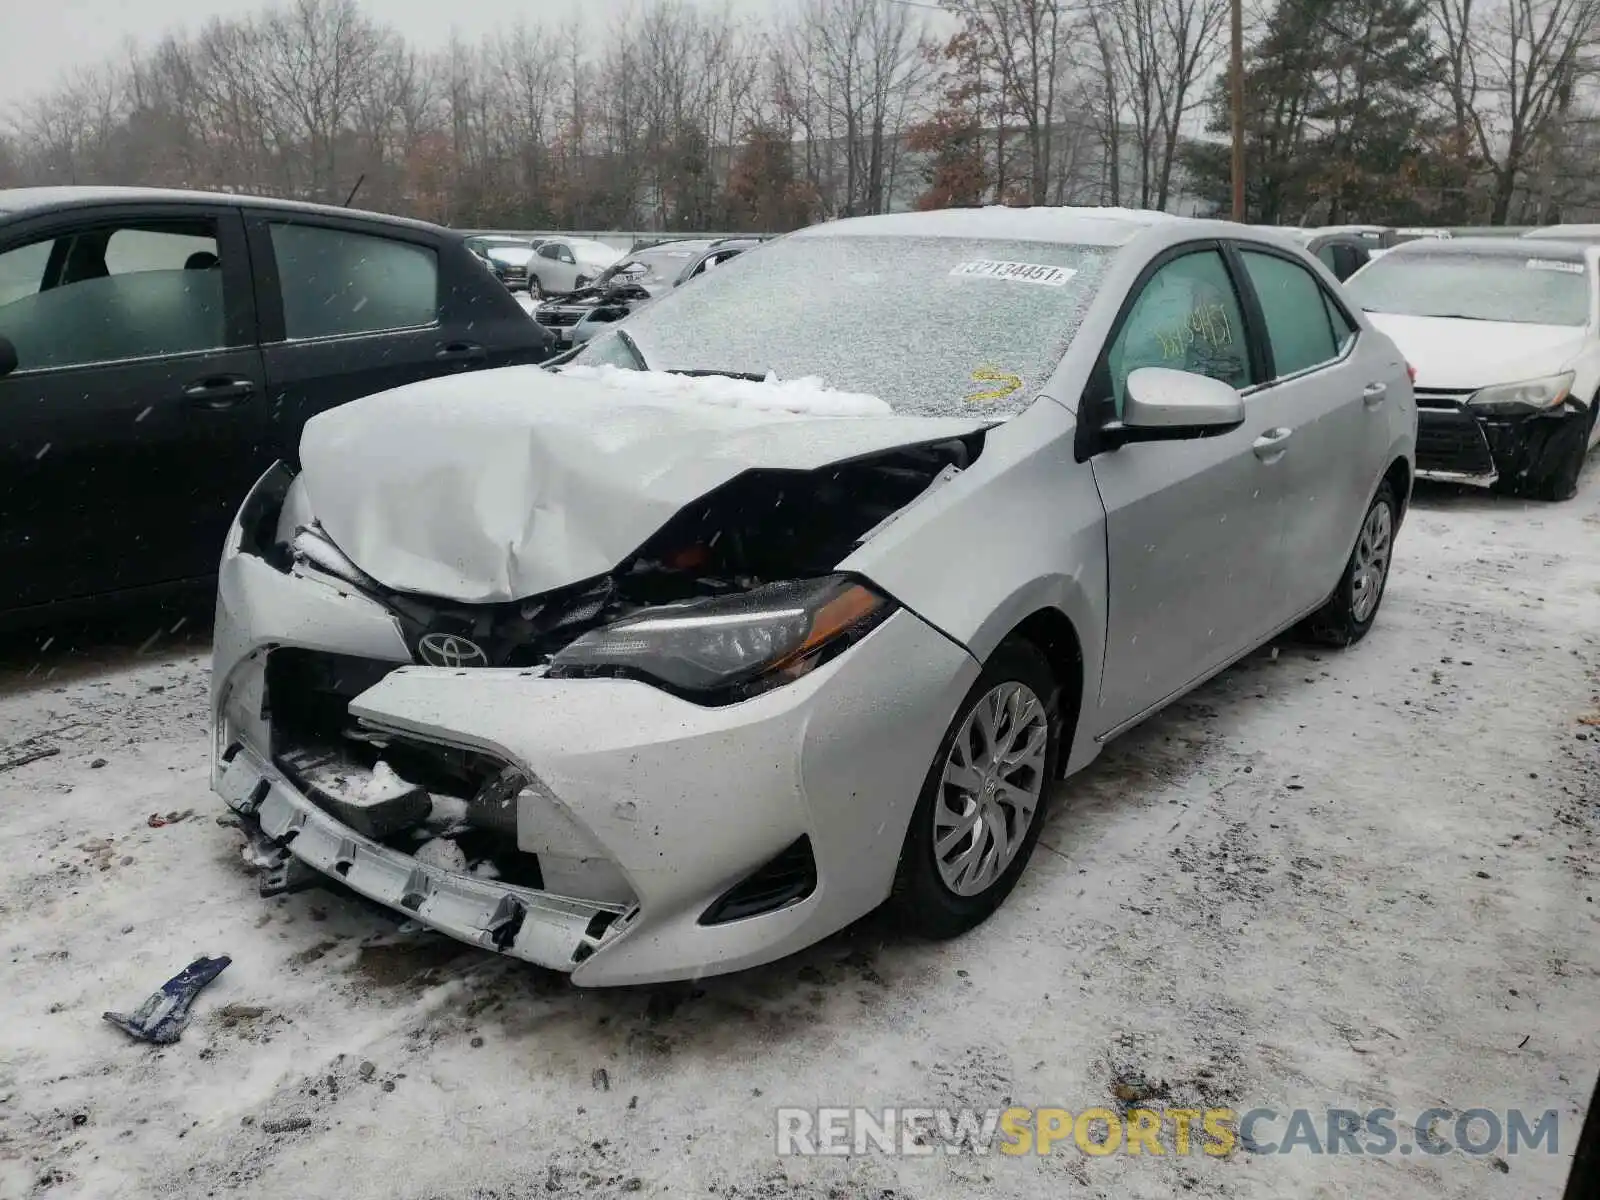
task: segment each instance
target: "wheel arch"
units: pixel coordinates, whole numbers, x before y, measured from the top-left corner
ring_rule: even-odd
[[[1014,640],[1023,640],[1034,646],[1045,658],[1061,690],[1063,701],[1061,710],[1062,746],[1058,761],[1058,774],[1065,775],[1080,725],[1084,700],[1085,669],[1082,642],[1072,621],[1059,607],[1046,606],[1037,609],[1019,622],[1000,640],[1000,644]]]
[[[1397,524],[1404,519],[1409,506],[1413,476],[1409,462],[1401,455],[1395,458],[1384,474],[1383,480],[1390,484],[1398,502]]]

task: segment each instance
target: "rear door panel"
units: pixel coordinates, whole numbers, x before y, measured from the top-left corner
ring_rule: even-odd
[[[1371,359],[1376,339],[1342,336],[1334,329],[1325,290],[1310,270],[1294,259],[1254,246],[1239,246],[1244,273],[1257,297],[1272,345],[1276,377],[1259,394],[1273,406],[1279,423],[1293,431],[1285,453],[1286,514],[1280,584],[1287,606],[1280,619],[1289,620],[1328,598],[1343,572],[1372,491],[1386,466],[1388,424],[1380,407],[1363,402],[1364,387],[1384,380],[1385,368]],[[1280,340],[1291,322],[1296,329],[1314,323],[1326,338],[1326,357],[1306,351],[1304,342],[1286,345]]]
[[[542,361],[550,353],[551,339],[458,240],[423,231],[327,217],[305,218],[260,214],[249,219],[250,245],[257,268],[257,299],[262,313],[263,351],[271,404],[272,456],[296,460],[300,434],[306,420],[320,412],[364,396],[439,375],[480,368]],[[425,269],[433,275],[432,298],[425,304],[413,294]]]

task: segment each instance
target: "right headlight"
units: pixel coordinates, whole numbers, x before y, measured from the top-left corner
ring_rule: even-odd
[[[1569,371],[1555,375],[1481,389],[1468,397],[1467,404],[1473,412],[1504,415],[1524,414],[1551,408],[1561,403],[1569,393],[1576,373]]]
[[[869,632],[895,609],[894,602],[849,575],[766,585],[738,595],[650,608],[584,635],[553,656],[549,677],[618,676],[647,679],[702,703],[732,703],[798,678]]]

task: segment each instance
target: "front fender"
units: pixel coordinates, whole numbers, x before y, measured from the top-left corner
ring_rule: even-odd
[[[1094,756],[1093,734],[1103,663],[1108,581],[1103,507],[1089,467],[1073,460],[1074,416],[1048,399],[989,431],[981,457],[957,478],[903,511],[899,517],[839,565],[864,576],[984,662],[1020,623],[1041,609],[1056,608],[1071,622],[1083,654],[1083,684],[1078,707],[1080,718],[1067,768],[1075,771]]]

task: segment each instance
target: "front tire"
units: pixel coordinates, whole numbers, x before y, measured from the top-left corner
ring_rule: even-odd
[[[1026,867],[1039,836],[1061,746],[1060,689],[1046,658],[1030,641],[1013,638],[998,647],[963,700],[938,749],[915,808],[903,847],[889,904],[891,912],[912,933],[935,939],[954,937],[979,925],[1001,905]]]
[[[537,300],[541,301],[546,297],[540,279],[536,276],[530,276],[528,287],[531,298]]]
[[[1502,477],[1495,482],[1494,490],[1502,494],[1545,502],[1558,502],[1570,499],[1576,494],[1578,481],[1587,458],[1589,438],[1595,423],[1596,410],[1592,402],[1584,418],[1560,420],[1536,418],[1531,423],[1523,459],[1528,465],[1522,473],[1512,477]]]
[[[1375,621],[1385,588],[1391,562],[1394,538],[1399,522],[1399,506],[1392,486],[1386,478],[1380,485],[1363,520],[1357,541],[1338,585],[1327,603],[1307,621],[1306,631],[1312,640],[1334,647],[1346,647],[1362,639]]]

